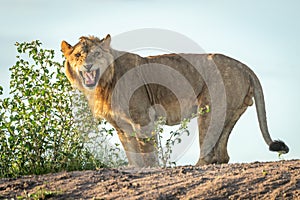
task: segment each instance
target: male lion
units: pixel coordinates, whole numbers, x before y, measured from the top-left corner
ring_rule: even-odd
[[[289,148],[281,141],[273,141],[270,136],[267,127],[264,98],[262,88],[259,81],[254,72],[241,62],[220,54],[171,54],[156,56],[144,57],[131,53],[114,50],[110,47],[111,37],[108,35],[102,41],[96,37],[81,37],[79,42],[74,47],[62,40],[61,49],[66,59],[65,64],[66,76],[73,86],[83,92],[95,117],[104,118],[115,128],[126,153],[130,165],[138,167],[156,166],[159,164],[155,144],[157,138],[153,134],[155,120],[162,116],[166,117],[166,125],[172,125],[179,124],[182,119],[194,116],[198,109],[208,107],[211,111],[198,116],[200,150],[200,157],[196,165],[215,163],[226,163],[230,160],[227,151],[227,144],[229,136],[236,122],[249,106],[253,104],[253,96],[255,101],[258,119],[262,135],[270,150],[288,154]]]

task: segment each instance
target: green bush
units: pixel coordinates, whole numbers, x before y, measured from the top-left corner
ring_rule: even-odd
[[[54,51],[42,49],[40,41],[34,41],[30,43],[16,43],[18,53],[16,64],[10,68],[11,75],[10,88],[10,96],[0,100],[0,177],[9,177],[30,174],[40,174],[65,170],[73,170],[94,169],[99,167],[110,166],[118,164],[123,164],[124,160],[118,156],[118,147],[111,148],[106,144],[101,148],[110,153],[113,157],[103,158],[103,153],[99,148],[97,154],[91,148],[94,143],[90,141],[98,141],[104,144],[107,138],[106,132],[112,134],[112,130],[107,130],[101,126],[103,122],[95,120],[88,111],[87,105],[82,96],[76,94],[72,89],[62,70],[64,69],[61,64],[54,61]],[[94,132],[93,140],[88,136]],[[0,96],[4,88],[0,86]]]

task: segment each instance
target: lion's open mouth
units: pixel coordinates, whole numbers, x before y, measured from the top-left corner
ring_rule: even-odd
[[[90,71],[80,71],[80,74],[83,80],[83,83],[86,85],[84,86],[90,87],[94,87],[97,83],[99,77],[100,71],[100,69],[96,69],[98,70]]]

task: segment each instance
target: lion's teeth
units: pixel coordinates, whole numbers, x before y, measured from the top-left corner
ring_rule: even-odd
[[[85,73],[87,74],[88,78],[92,80],[93,78],[93,73],[92,72],[88,73],[90,72]]]
[[[95,70],[93,71],[88,72],[86,71],[82,71],[83,78],[85,79],[84,82],[85,80],[85,84],[93,84],[95,82],[96,74],[97,74]]]
[[[87,76],[86,72],[84,72],[82,73],[84,78],[87,78]]]

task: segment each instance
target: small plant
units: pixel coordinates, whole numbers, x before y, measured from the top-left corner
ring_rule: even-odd
[[[262,172],[263,176],[269,175],[268,174],[268,172],[266,170],[262,170]]]
[[[156,136],[156,140],[155,144],[157,151],[159,160],[162,167],[172,166],[176,166],[176,162],[172,162],[170,159],[173,151],[173,147],[177,144],[181,143],[183,134],[190,135],[188,128],[188,125],[191,119],[197,117],[205,115],[205,114],[210,112],[210,107],[207,105],[199,109],[196,114],[192,114],[191,118],[187,118],[182,120],[178,129],[170,132],[170,135],[165,144],[164,145],[162,140],[163,136],[162,135],[164,131],[163,126],[166,125],[166,118],[164,117],[159,117],[155,124],[154,130],[152,135]],[[154,140],[155,136],[151,138],[146,138],[149,140]]]
[[[28,193],[25,189],[24,191],[24,195],[20,196],[17,196],[17,199],[24,200],[22,199],[38,200],[42,200],[46,199],[53,198],[57,197],[63,194],[63,192],[58,190],[55,191],[47,190],[43,188],[39,188],[36,192],[32,193]]]
[[[282,152],[278,152],[278,159],[280,160],[284,160],[283,154],[285,153]]]
[[[173,131],[170,132],[170,136],[169,137],[166,141],[165,146],[162,142],[163,127],[166,123],[166,119],[162,117],[160,117],[156,123],[155,126],[155,133],[157,133],[157,144],[156,146],[160,163],[161,166],[165,168],[165,167],[170,166],[176,166],[176,163],[171,161],[170,159],[173,151],[173,146],[177,143],[181,143],[181,136],[185,133],[189,136],[190,133],[187,129],[187,125],[189,121],[190,120],[186,120],[186,119],[182,121],[180,126],[177,130]]]

